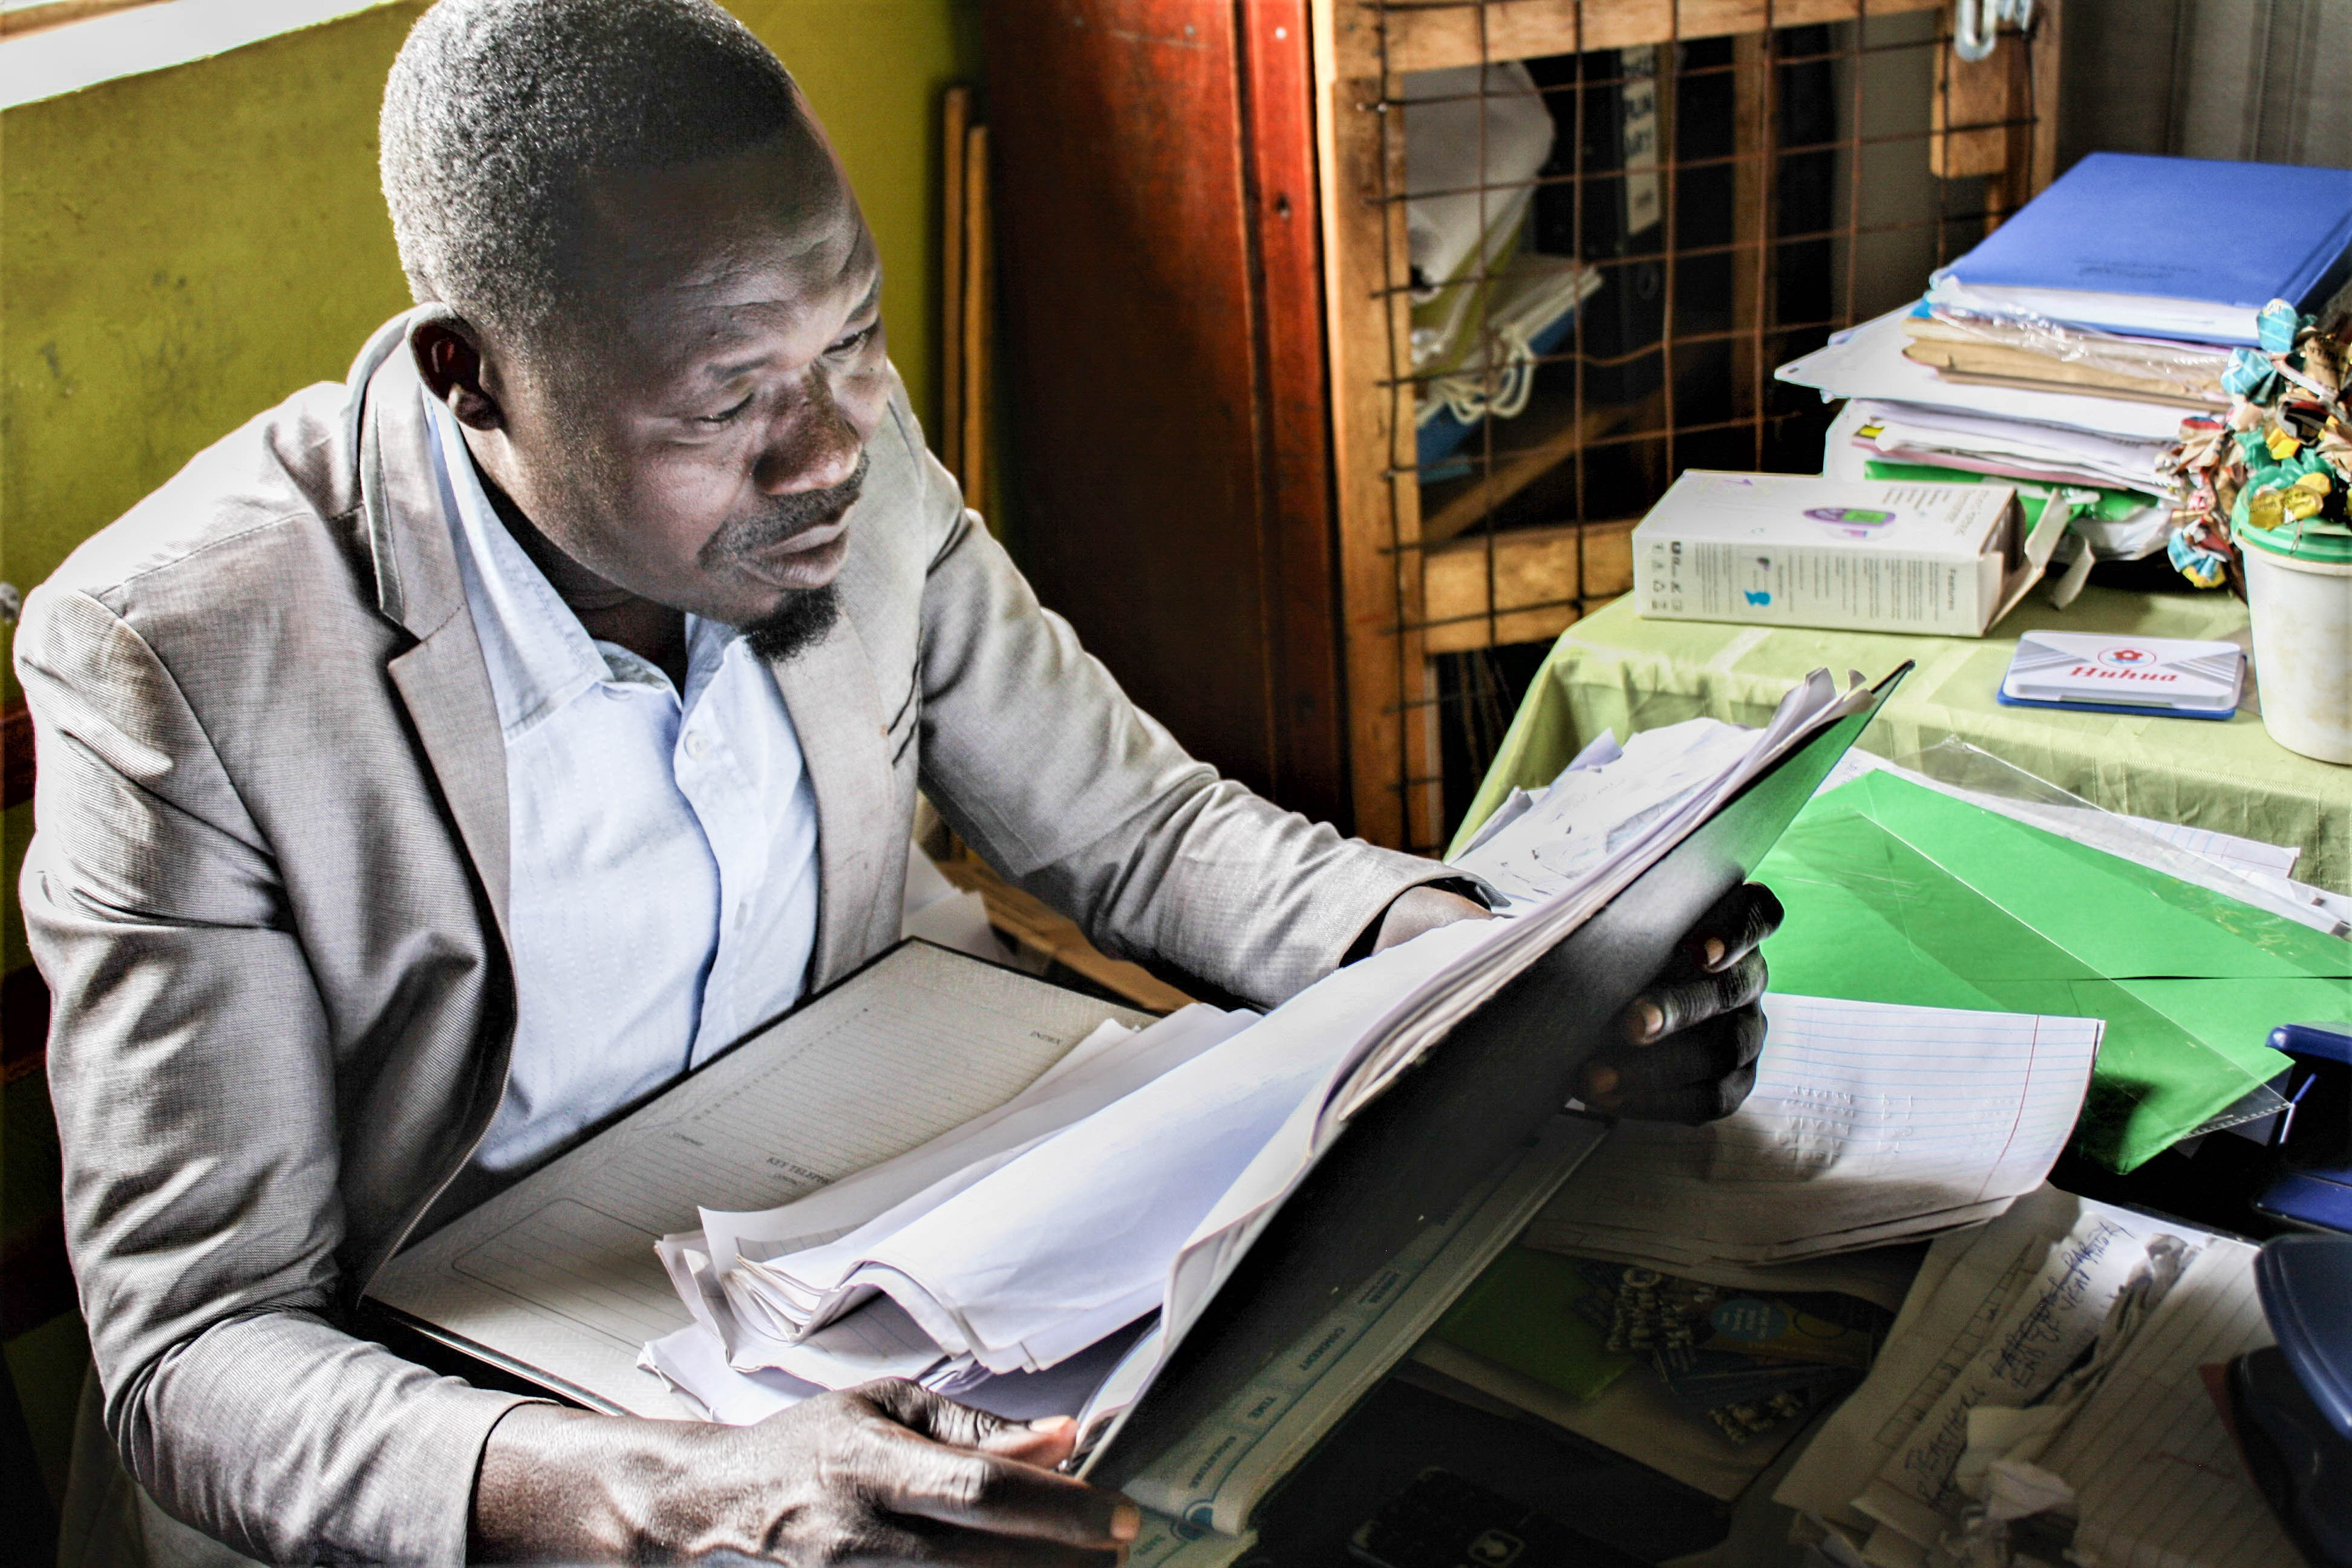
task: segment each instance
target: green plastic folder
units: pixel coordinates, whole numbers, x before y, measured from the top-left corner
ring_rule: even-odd
[[[1757,870],[1787,906],[1788,920],[1765,949],[1775,989],[1801,995],[2102,1018],[2107,1026],[2075,1142],[2084,1155],[2118,1172],[2133,1169],[2285,1068],[2288,1059],[2264,1044],[2271,1027],[2287,1022],[2352,1023],[2352,944],[2158,871],[1884,773],[1868,773],[1814,799]]]

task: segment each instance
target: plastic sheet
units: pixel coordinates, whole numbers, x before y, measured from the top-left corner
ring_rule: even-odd
[[[1915,317],[1905,323],[1916,344],[1910,357],[1927,356],[1947,374],[2046,381],[2084,390],[2113,392],[2218,409],[2230,403],[2223,383],[2230,353],[2210,345],[2109,334],[2032,315],[1978,315],[1936,302],[1926,318]]]
[[[2257,1115],[2269,1081],[2289,1064],[2263,1042],[2275,1023],[2352,1018],[2352,943],[2263,903],[2264,890],[1981,752],[1955,742],[1905,761],[1921,776],[1872,771],[1821,795],[1756,873],[1780,896],[1790,918],[1766,949],[1776,988],[1795,994],[1931,1005],[2103,1017],[2108,1028],[2075,1138],[2077,1150],[2110,1169],[2129,1170],[2250,1097]]]

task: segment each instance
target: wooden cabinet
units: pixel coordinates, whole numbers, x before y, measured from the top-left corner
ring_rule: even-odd
[[[1142,704],[1200,755],[1271,797],[1388,844],[1434,852],[1447,833],[1445,767],[1475,768],[1447,738],[1458,661],[1545,640],[1630,584],[1630,524],[1682,466],[1817,468],[1822,416],[1770,380],[1771,367],[1900,293],[2052,177],[2059,5],[2042,0],[2031,37],[2008,36],[1982,65],[1953,58],[1942,0],[990,0],[983,9],[993,162],[1000,346],[1014,546],[1035,584]],[[1403,112],[1409,73],[1529,60],[1563,129],[1536,187],[1580,236],[1586,204],[1628,185],[1628,168],[1590,158],[1591,100],[1648,72],[1660,152],[1640,173],[1657,233],[1635,257],[1589,258],[1623,299],[1657,292],[1649,338],[1601,350],[1584,321],[1540,362],[1535,398],[1517,419],[1486,419],[1450,479],[1416,463],[1415,417],[1426,379],[1412,371]]]

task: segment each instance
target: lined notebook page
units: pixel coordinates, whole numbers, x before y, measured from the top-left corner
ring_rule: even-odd
[[[2037,1185],[2058,1154],[2079,1110],[2104,1025],[2094,1019],[1900,1006],[1772,994],[1764,1001],[1769,1029],[1754,1090],[1733,1117],[1700,1127],[1623,1122],[1537,1222],[1530,1242],[1560,1251],[1628,1232],[1722,1258],[1763,1262],[1948,1227]]]
[[[770,1207],[921,1144],[1013,1096],[1109,1016],[1135,1025],[1144,1016],[930,946],[909,944],[675,1087],[608,1131],[397,1257],[377,1278],[370,1296],[593,1404],[647,1415],[684,1414],[654,1377],[635,1365],[641,1345],[691,1321],[654,1249],[661,1235],[695,1228],[698,1201],[741,1210]]]
[[[2198,1370],[2273,1342],[2257,1298],[2252,1269],[2256,1248],[2231,1239],[2210,1238],[2089,1401],[2039,1462],[2074,1484],[2082,1513],[2074,1551],[2096,1568],[2274,1568],[2301,1560],[2251,1481]]]

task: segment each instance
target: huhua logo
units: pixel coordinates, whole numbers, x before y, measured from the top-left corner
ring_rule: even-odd
[[[2098,662],[2116,668],[2130,669],[2144,668],[2156,663],[2156,656],[2147,650],[2128,647],[2119,647],[2103,650],[2096,656]]]

